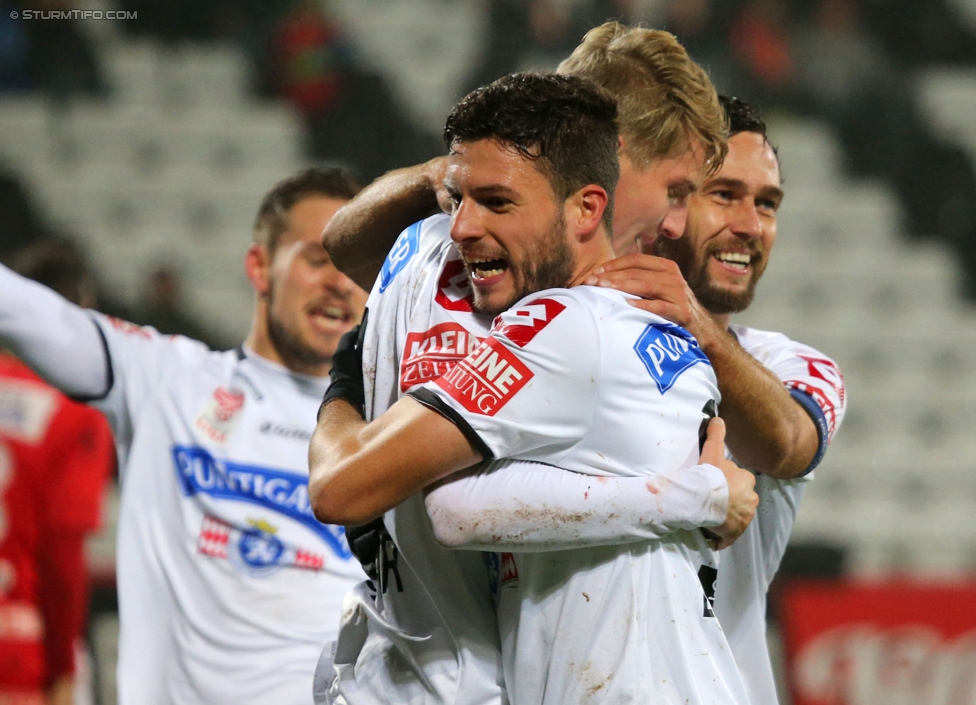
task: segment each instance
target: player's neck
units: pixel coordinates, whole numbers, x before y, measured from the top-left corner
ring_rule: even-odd
[[[731,313],[720,314],[709,312],[711,317],[719,327],[723,330],[728,330],[731,322]]]
[[[614,258],[614,253],[609,239],[604,234],[592,240],[587,246],[582,247],[577,251],[576,264],[573,276],[568,286],[574,286],[582,284],[592,275],[594,270]]]

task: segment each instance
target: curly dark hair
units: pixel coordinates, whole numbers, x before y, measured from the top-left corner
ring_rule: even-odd
[[[609,230],[612,220],[613,192],[619,177],[617,116],[615,100],[593,84],[579,77],[549,73],[518,73],[503,77],[470,93],[456,105],[446,122],[443,135],[449,150],[457,143],[492,139],[510,146],[525,158],[534,162],[541,173],[545,175],[558,199],[565,199],[587,184],[596,184],[604,188],[609,197],[603,220]]]

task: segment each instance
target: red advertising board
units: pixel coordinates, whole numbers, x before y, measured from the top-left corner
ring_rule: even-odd
[[[844,581],[793,582],[783,585],[776,596],[793,705],[976,705],[976,582],[956,583],[931,583],[900,581],[868,584]]]

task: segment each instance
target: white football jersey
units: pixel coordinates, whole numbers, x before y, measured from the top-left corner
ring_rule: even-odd
[[[118,672],[119,702],[125,705],[243,703],[312,703],[312,678],[323,642],[336,637],[343,595],[364,576],[348,548],[342,527],[321,525],[312,515],[307,490],[307,446],[328,379],[305,377],[245,351],[212,352],[199,343],[95,314],[105,344],[113,380],[108,396],[96,403],[111,421],[122,460],[122,494],[118,527],[118,584],[121,620]]]
[[[379,703],[478,705],[504,704],[498,630],[490,593],[486,555],[475,551],[450,551],[434,540],[422,496],[415,495],[384,515],[384,522],[399,549],[397,568],[400,586],[390,573],[385,590],[367,582],[349,595],[333,664],[338,678],[327,695],[327,701],[355,705]],[[367,302],[369,319],[362,348],[367,419],[376,418],[411,387],[440,376],[479,345],[492,319],[473,314],[465,269],[449,237],[449,218],[436,215],[405,230],[391,251]],[[320,673],[319,681],[331,678]]]
[[[767,591],[785,552],[798,507],[812,474],[793,480],[780,480],[759,474],[755,488],[761,500],[755,518],[742,536],[728,549],[721,552],[715,589],[714,608],[734,653],[752,702],[775,705],[777,693],[766,637]],[[783,381],[793,396],[808,412],[818,428],[820,446],[812,466],[819,462],[842,420],[846,407],[846,393],[843,378],[835,363],[817,350],[791,340],[782,334],[733,325],[732,329],[743,348]]]
[[[497,317],[489,337],[462,362],[410,395],[454,420],[470,439],[478,439],[483,455],[549,463],[578,473],[608,477],[653,474],[658,467],[688,467],[697,463],[705,425],[717,408],[718,390],[711,364],[687,331],[627,304],[627,295],[608,288],[579,287],[536,292]],[[499,624],[503,645],[505,681],[512,703],[646,702],[720,704],[747,703],[743,685],[727,642],[707,600],[698,575],[703,559],[714,561],[699,531],[677,531],[665,540],[532,554],[502,554],[496,567]],[[651,496],[660,489],[649,480],[647,490]]]

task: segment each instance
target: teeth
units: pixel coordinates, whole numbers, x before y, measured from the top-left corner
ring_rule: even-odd
[[[341,320],[345,318],[345,312],[341,307],[333,306],[325,306],[316,310],[317,313],[328,318]]]
[[[744,268],[748,266],[751,262],[751,255],[744,253],[725,252],[717,254],[716,258],[720,261],[726,264],[735,265]]]
[[[467,263],[474,275],[480,278],[486,278],[498,275],[504,272],[505,268],[494,267],[490,268],[486,266],[497,262],[497,260],[482,260],[478,261],[468,261]]]
[[[486,278],[494,276],[500,274],[505,270],[499,269],[486,269],[474,268],[473,271],[479,278]]]

